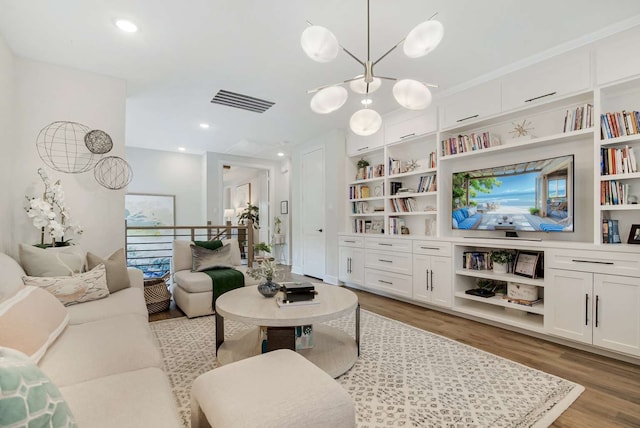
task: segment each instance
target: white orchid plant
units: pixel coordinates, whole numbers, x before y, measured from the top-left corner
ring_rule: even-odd
[[[40,167],[37,171],[44,184],[45,189],[42,197],[32,197],[26,196],[27,202],[25,209],[29,218],[31,218],[34,226],[41,230],[41,241],[40,245],[44,246],[45,229],[48,228],[49,234],[52,240],[52,245],[68,245],[69,240],[65,241],[64,236],[73,233],[78,234],[82,234],[82,228],[78,225],[71,222],[70,214],[64,203],[64,192],[60,180],[52,184],[44,170]]]
[[[255,279],[264,279],[270,282],[275,279],[279,279],[282,275],[282,268],[280,268],[277,262],[267,259],[258,263],[257,267],[247,269],[247,274]]]

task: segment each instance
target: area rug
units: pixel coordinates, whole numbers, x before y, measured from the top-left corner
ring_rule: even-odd
[[[361,315],[361,356],[352,369],[337,379],[353,398],[357,415],[357,426],[361,428],[394,427],[547,427],[585,390],[582,386],[426,331],[362,310]],[[216,367],[215,349],[215,324],[213,316],[192,319],[182,318],[151,323],[151,328],[158,341],[184,426],[190,427],[190,387],[197,376]],[[354,335],[354,315],[326,323]],[[248,327],[240,323],[225,320],[225,334],[228,336]]]

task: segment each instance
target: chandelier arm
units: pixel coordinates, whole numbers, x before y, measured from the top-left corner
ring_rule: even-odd
[[[438,88],[439,86],[436,84],[429,83],[425,82],[419,82],[428,87],[434,88]],[[399,79],[397,78],[390,77],[378,76],[376,75],[377,78],[387,80],[396,81]]]
[[[308,95],[309,94],[314,93],[326,88],[334,86],[338,86],[347,84],[351,82],[359,79],[363,77],[360,75],[353,78],[345,80],[341,82],[330,84],[325,85],[312,89],[306,91]]]
[[[379,62],[389,54],[401,45],[405,40],[405,38],[404,38],[386,52],[379,58],[372,64],[375,65]]]
[[[346,53],[361,65],[364,67],[365,65],[365,63],[359,59],[353,54],[348,50],[341,45],[339,45],[345,53]]]

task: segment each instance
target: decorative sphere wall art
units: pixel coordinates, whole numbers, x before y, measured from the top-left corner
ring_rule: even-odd
[[[94,176],[97,182],[107,189],[116,190],[124,188],[131,182],[133,175],[130,165],[122,158],[115,156],[109,156],[101,159],[96,165],[94,171]]]
[[[87,149],[91,152],[95,154],[104,154],[109,152],[113,147],[113,143],[111,137],[105,132],[101,130],[91,130],[85,135],[84,139]]]
[[[36,143],[38,153],[43,162],[48,166],[57,171],[67,173],[82,173],[94,168],[99,157],[90,151],[85,144],[85,135],[91,130],[86,126],[77,122],[57,121],[48,125],[41,130],[37,138]]]

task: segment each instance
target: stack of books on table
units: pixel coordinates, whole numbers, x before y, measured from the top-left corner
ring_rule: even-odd
[[[319,302],[316,298],[317,293],[313,284],[309,282],[286,282],[282,284],[282,288],[283,296],[277,298],[278,305],[281,307],[288,306],[298,306],[316,304]]]

